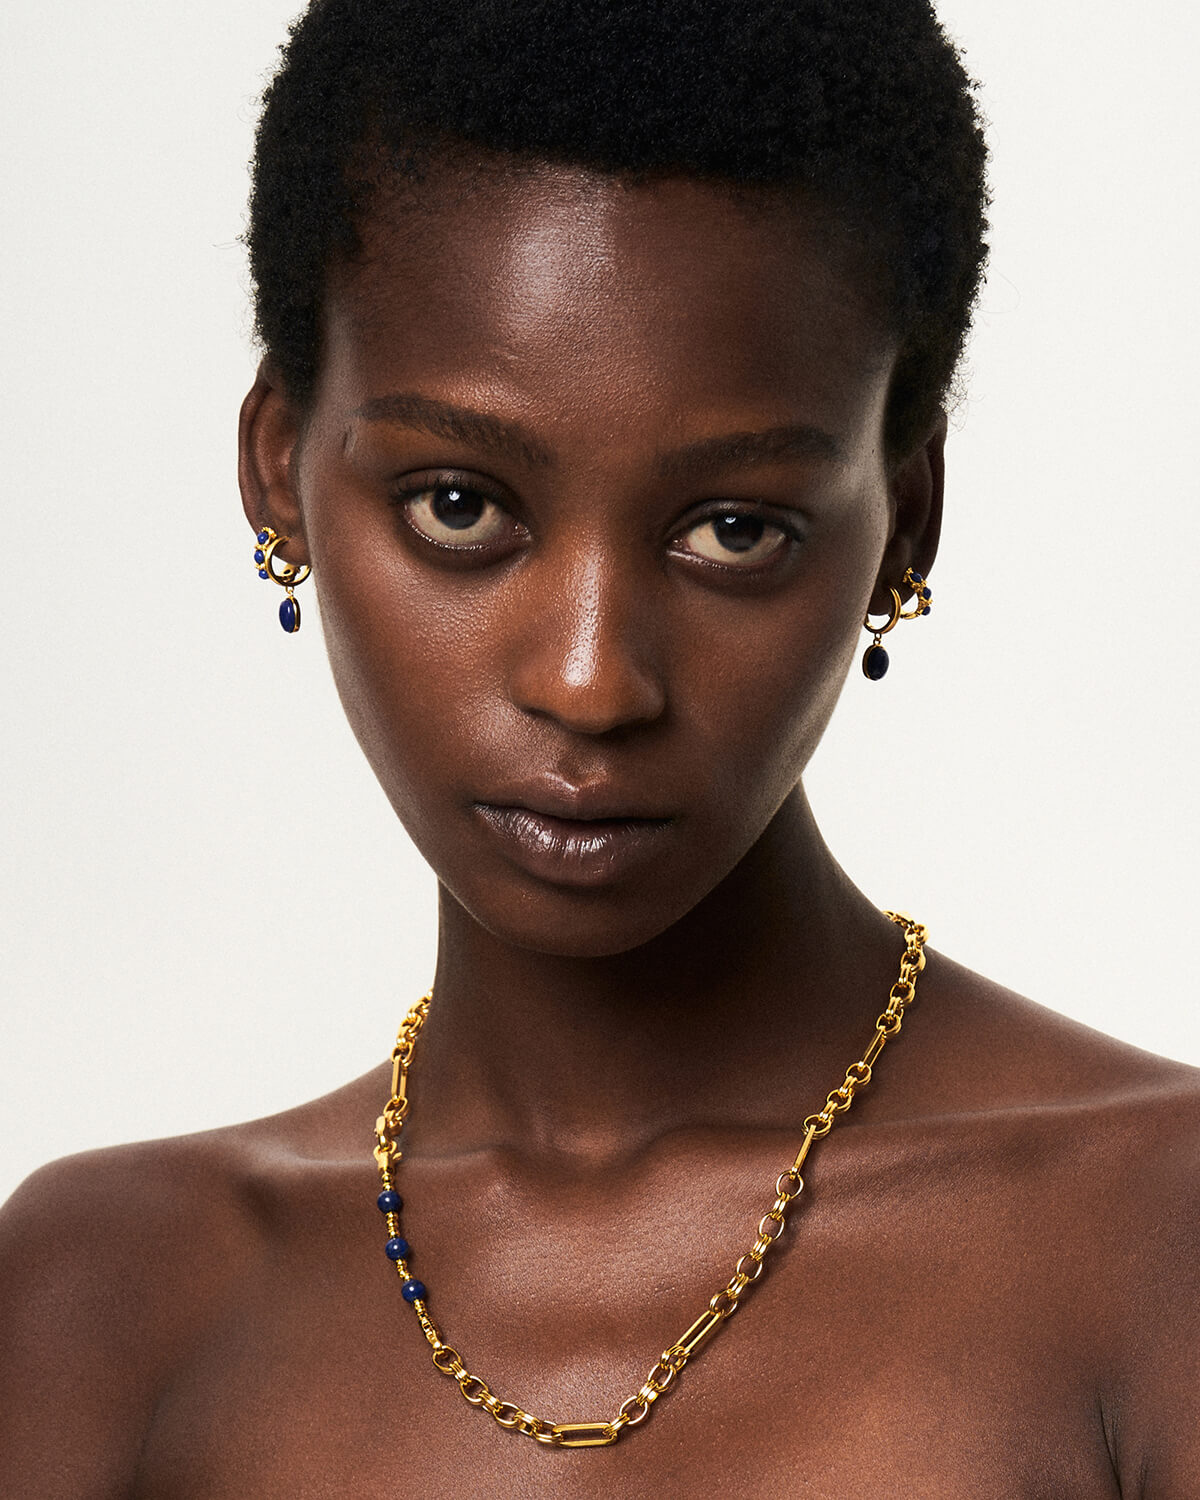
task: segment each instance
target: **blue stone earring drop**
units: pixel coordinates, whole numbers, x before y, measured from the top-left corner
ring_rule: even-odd
[[[862,667],[864,674],[869,680],[876,681],[880,680],[886,673],[890,664],[889,654],[880,642],[877,636],[873,644],[868,647],[862,661]]]
[[[913,602],[910,610],[903,610],[900,592],[894,588],[890,589],[892,604],[888,620],[881,626],[872,625],[868,614],[864,617],[863,626],[873,634],[873,641],[862,657],[862,671],[869,680],[878,681],[885,675],[890,664],[889,654],[881,643],[882,636],[892,630],[900,620],[914,619],[930,614],[932,593],[923,575],[910,568],[906,570],[903,581],[913,591]]]
[[[253,558],[260,579],[274,581],[286,590],[286,597],[279,605],[279,621],[285,633],[291,634],[299,631],[301,620],[300,606],[292,590],[309,576],[311,569],[307,564],[295,565],[275,556],[276,550],[288,542],[289,537],[277,535],[271,527],[265,526],[256,534]]]

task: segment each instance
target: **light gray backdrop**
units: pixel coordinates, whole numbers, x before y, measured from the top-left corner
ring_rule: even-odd
[[[77,1148],[204,1127],[285,1107],[346,1081],[385,1055],[399,1016],[432,973],[433,882],[405,840],[341,720],[308,592],[309,629],[289,640],[275,624],[276,596],[254,580],[234,480],[234,416],[253,369],[241,234],[255,100],[293,7],[275,0],[208,0],[202,5],[50,0],[4,8],[3,51],[3,536],[0,575],[4,684],[0,1196],[38,1162]],[[855,675],[809,779],[832,848],[871,897],[919,913],[938,947],[1053,1006],[1141,1045],[1200,1063],[1194,960],[1197,835],[1197,374],[1196,7],[1054,0],[948,0],[942,12],[984,86],[995,157],[994,260],[970,357],[971,398],[956,416],[936,613],[894,637],[893,672],[878,686]]]

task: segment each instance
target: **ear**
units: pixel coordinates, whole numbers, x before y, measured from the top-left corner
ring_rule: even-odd
[[[289,539],[278,554],[293,564],[311,563],[295,484],[296,452],[301,422],[278,377],[265,359],[240,409],[238,439],[238,476],[245,515],[256,532],[265,525]]]
[[[892,607],[890,589],[896,588],[905,601],[912,591],[902,582],[908,567],[928,577],[936,556],[941,528],[944,485],[944,447],[947,430],[947,417],[942,412],[926,440],[894,470],[889,481],[891,527],[871,601],[871,614],[888,615]]]

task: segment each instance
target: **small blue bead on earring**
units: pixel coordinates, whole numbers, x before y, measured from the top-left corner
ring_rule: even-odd
[[[892,606],[887,622],[881,626],[872,626],[868,613],[864,618],[863,625],[874,637],[872,644],[867,647],[862,659],[862,670],[868,679],[878,682],[886,673],[890,663],[889,653],[881,644],[881,637],[891,631],[900,620],[914,619],[930,614],[932,595],[924,576],[910,568],[906,570],[903,581],[913,592],[913,604],[909,610],[903,610],[900,592],[891,587]]]
[[[271,527],[265,526],[256,533],[253,558],[259,579],[274,581],[286,590],[287,597],[280,603],[279,616],[281,626],[288,635],[299,631],[301,620],[300,606],[292,590],[310,576],[311,568],[308,564],[294,565],[275,555],[278,548],[286,544],[290,538],[276,534]]]

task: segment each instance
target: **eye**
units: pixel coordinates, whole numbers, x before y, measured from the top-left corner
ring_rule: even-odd
[[[748,568],[768,561],[783,550],[793,538],[784,527],[753,513],[731,511],[709,517],[694,525],[681,535],[680,546],[684,552],[727,566]]]
[[[440,483],[418,491],[410,491],[399,497],[409,523],[426,538],[442,546],[465,549],[494,542],[513,526],[512,520],[499,505],[478,491],[460,484]]]

